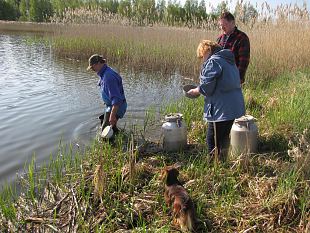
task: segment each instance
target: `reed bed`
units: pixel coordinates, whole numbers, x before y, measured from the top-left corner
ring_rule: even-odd
[[[201,39],[208,39],[215,40],[220,31],[210,31],[194,29],[155,27],[130,27],[111,25],[80,25],[76,26],[67,26],[65,32],[53,39],[53,46],[58,55],[86,61],[92,53],[98,53],[102,54],[112,63],[118,63],[136,69],[155,70],[159,70],[170,73],[178,72],[183,75],[194,79],[198,77],[199,65],[195,55],[196,47]],[[309,43],[306,42],[310,35],[310,29],[301,24],[295,23],[288,23],[285,25],[271,25],[260,28],[252,29],[242,28],[249,36],[251,43],[251,62],[246,77],[247,84],[256,85],[266,85],[270,81],[276,79],[277,76],[286,72],[291,72],[304,69],[310,66]]]

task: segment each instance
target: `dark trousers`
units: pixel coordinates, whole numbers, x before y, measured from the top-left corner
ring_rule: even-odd
[[[211,156],[215,155],[214,154],[214,151],[215,145],[218,149],[218,154],[221,160],[225,160],[227,156],[228,149],[230,144],[230,139],[229,137],[231,128],[233,124],[234,120],[228,120],[230,121],[214,122],[208,122],[208,126],[207,139],[206,139],[208,147],[208,151]],[[216,126],[216,137],[217,145],[215,143],[215,136],[214,123]]]

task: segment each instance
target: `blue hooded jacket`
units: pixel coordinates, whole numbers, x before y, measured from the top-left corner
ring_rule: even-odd
[[[236,66],[233,53],[227,49],[222,49],[211,55],[202,65],[200,76],[200,81],[199,92],[205,96],[204,113],[204,119],[210,122],[216,122],[233,120],[242,116],[245,114],[245,109],[244,100],[240,84],[239,72]]]

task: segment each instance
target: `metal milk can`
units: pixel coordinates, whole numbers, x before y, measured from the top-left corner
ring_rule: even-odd
[[[184,116],[180,113],[172,113],[165,116],[165,121],[164,119],[162,127],[163,141],[163,148],[165,151],[169,151],[169,152],[182,150],[187,144],[187,131],[186,124],[182,121],[183,117]]]
[[[258,138],[258,129],[255,123],[255,119],[253,116],[249,115],[245,115],[235,120],[231,130],[231,141],[232,153],[235,154],[253,153],[257,152]]]

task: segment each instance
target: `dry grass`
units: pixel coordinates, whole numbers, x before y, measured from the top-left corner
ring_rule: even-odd
[[[66,26],[65,32],[55,38],[55,49],[58,54],[62,56],[86,60],[89,55],[93,53],[100,53],[107,57],[110,62],[123,64],[138,69],[142,68],[146,69],[159,70],[166,72],[173,72],[177,71],[191,78],[197,77],[199,68],[198,61],[195,55],[195,51],[198,44],[201,39],[208,39],[215,40],[220,31],[207,31],[195,29],[187,29],[159,27],[130,27],[111,25],[80,25],[76,26]],[[251,62],[246,76],[247,81],[257,83],[263,83],[270,80],[283,73],[304,69],[310,66],[310,44],[307,42],[310,37],[310,29],[298,23],[289,23],[285,25],[271,25],[249,30],[240,28],[248,33],[251,43]]]

